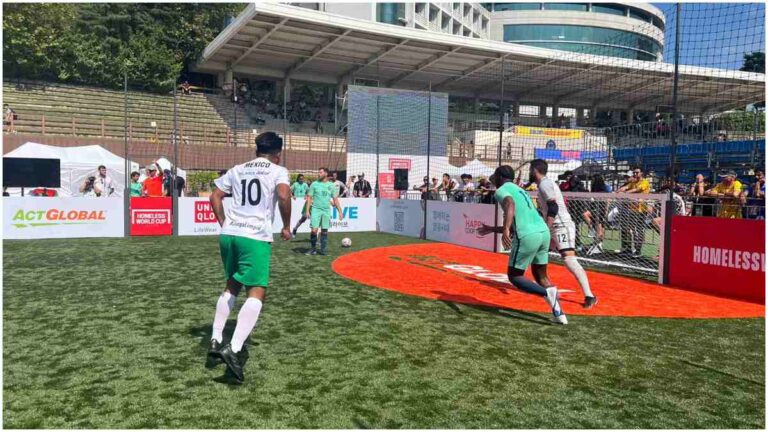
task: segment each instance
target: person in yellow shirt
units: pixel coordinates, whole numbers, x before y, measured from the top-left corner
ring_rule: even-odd
[[[723,180],[705,193],[708,196],[720,199],[720,204],[717,211],[717,217],[722,218],[742,218],[741,205],[741,200],[742,184],[736,179],[737,175],[734,171],[728,171],[720,176]]]
[[[642,256],[642,247],[645,237],[645,218],[648,211],[648,205],[642,200],[638,199],[623,203],[620,207],[619,222],[621,233],[621,253],[629,254],[637,258]],[[619,193],[645,194],[650,193],[650,184],[648,180],[644,178],[643,171],[639,168],[635,168],[632,173],[633,175],[627,184],[618,190]]]

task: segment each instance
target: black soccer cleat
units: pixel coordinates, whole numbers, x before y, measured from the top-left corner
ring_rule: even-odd
[[[206,368],[210,369],[214,368],[219,365],[222,361],[221,357],[219,352],[221,348],[221,344],[217,341],[215,339],[211,339],[210,346],[207,354],[205,366]]]
[[[305,255],[312,256],[316,255],[318,254],[317,250],[313,249],[311,249],[305,253]]]
[[[585,298],[584,303],[583,305],[584,309],[590,309],[595,306],[598,302],[597,298],[593,296],[588,296],[586,297]]]
[[[228,344],[219,351],[220,358],[227,364],[227,372],[235,379],[238,384],[242,384],[244,380],[244,368],[249,356],[247,350],[244,348],[238,353],[233,352],[230,344]]]

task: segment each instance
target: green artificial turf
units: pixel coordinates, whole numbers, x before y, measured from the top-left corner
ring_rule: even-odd
[[[245,385],[238,387],[217,382],[224,369],[206,370],[203,365],[215,303],[223,285],[216,237],[21,241],[4,243],[3,426],[7,428],[763,428],[765,396],[764,319],[690,320],[570,316],[568,327],[548,326],[545,315],[432,301],[360,285],[336,276],[329,267],[335,256],[357,249],[418,241],[384,234],[353,234],[354,249],[344,252],[337,247],[341,235],[331,233],[331,257],[304,257],[307,238],[275,244],[271,287],[251,345]],[[225,334],[231,334],[236,316],[233,312]]]

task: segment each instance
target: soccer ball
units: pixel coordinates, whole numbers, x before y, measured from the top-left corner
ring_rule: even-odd
[[[343,238],[341,242],[342,247],[349,248],[347,247],[351,247],[352,243],[351,239],[349,238]]]

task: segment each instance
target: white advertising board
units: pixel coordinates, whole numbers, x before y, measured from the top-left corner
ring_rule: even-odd
[[[3,239],[85,238],[92,237],[124,237],[124,202],[122,198],[103,198],[93,199],[78,197],[4,197],[3,202],[4,221],[3,226]]]
[[[422,236],[424,224],[424,205],[425,201],[417,200],[402,200],[396,199],[392,200],[382,199],[378,200],[377,213],[377,231],[382,232],[420,238]]]
[[[217,235],[221,231],[211,208],[208,198],[179,198],[179,235]],[[376,199],[342,198],[340,202],[345,220],[339,221],[337,209],[332,209],[331,232],[376,231]],[[304,204],[304,199],[292,200],[291,221],[291,229],[300,219]],[[279,208],[277,208],[273,222],[273,233],[279,233],[282,227],[282,223]],[[310,231],[309,220],[300,227],[298,232],[305,233]],[[224,203],[225,207],[229,205],[230,200],[225,198]]]
[[[490,251],[494,251],[494,236],[491,234],[484,236],[477,235],[477,229],[484,224],[494,226],[495,206],[486,204],[465,203],[432,201],[427,201],[427,214],[426,237],[429,240],[444,242]]]

